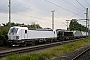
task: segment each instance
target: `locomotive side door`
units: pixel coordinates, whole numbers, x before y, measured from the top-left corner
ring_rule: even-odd
[[[27,31],[26,29],[24,33],[24,38],[27,39],[28,38]]]

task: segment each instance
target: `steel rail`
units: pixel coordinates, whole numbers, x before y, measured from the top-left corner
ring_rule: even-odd
[[[76,60],[77,59],[83,55],[88,51],[90,50],[90,48],[88,48],[82,52],[73,58],[72,59],[72,60]]]

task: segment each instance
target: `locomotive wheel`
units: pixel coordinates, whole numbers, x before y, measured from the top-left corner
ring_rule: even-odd
[[[11,45],[13,44],[8,44],[9,47],[13,46]]]
[[[53,43],[53,39],[51,39],[51,43]]]
[[[31,45],[35,45],[36,44],[35,41],[32,41]]]
[[[23,46],[27,46],[27,42],[25,42]]]

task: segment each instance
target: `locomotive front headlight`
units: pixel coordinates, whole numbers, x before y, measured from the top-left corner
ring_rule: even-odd
[[[19,36],[16,36],[16,39],[19,39]]]

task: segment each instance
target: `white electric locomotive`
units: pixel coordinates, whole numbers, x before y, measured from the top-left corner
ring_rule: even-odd
[[[8,45],[12,46],[13,45],[17,45],[26,46],[28,44],[32,44],[33,45],[37,43],[44,43],[42,42],[47,43],[58,41],[61,41],[74,39],[86,37],[88,36],[88,33],[86,32],[80,31],[75,31],[61,30],[62,29],[58,30],[60,29],[55,30],[49,29],[28,29],[27,27],[23,27],[13,26],[15,27],[11,27],[9,30],[8,35]],[[86,34],[87,33],[87,36]]]
[[[13,26],[15,27],[11,27],[8,33],[8,44],[11,45],[20,45],[27,46],[25,45],[30,44],[34,45],[36,43],[43,42],[47,42],[45,43],[49,42],[52,42],[58,39],[55,38],[57,38],[57,34],[55,30],[49,29],[28,29],[27,27],[23,27]]]

